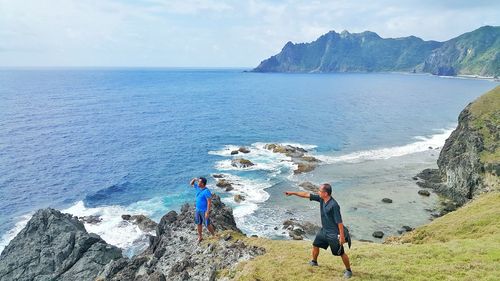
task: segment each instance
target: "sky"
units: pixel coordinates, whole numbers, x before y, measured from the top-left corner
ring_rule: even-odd
[[[355,32],[372,31],[385,38],[414,35],[426,40],[444,41],[486,25],[500,26],[500,1],[463,0],[393,0],[334,0],[330,1],[272,0],[231,1],[221,0],[14,0],[0,0],[0,67],[21,66],[62,66],[155,67],[255,67],[263,60],[279,52],[286,42],[291,41],[295,43],[310,42],[331,30]]]

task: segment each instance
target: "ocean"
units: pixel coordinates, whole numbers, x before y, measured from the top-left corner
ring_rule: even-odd
[[[335,197],[341,206],[345,222],[356,238],[370,239],[373,231],[380,230],[392,235],[404,224],[415,226],[428,222],[431,214],[424,210],[436,204],[438,196],[424,198],[416,194],[418,189],[411,177],[423,168],[434,167],[440,148],[457,123],[458,114],[466,105],[499,83],[485,80],[451,79],[427,75],[385,74],[282,74],[247,73],[240,69],[227,69],[56,68],[52,69],[0,69],[0,252],[25,224],[35,210],[51,206],[76,215],[100,215],[103,221],[96,225],[86,225],[87,230],[99,234],[108,242],[123,248],[129,256],[148,243],[145,235],[136,226],[122,223],[121,215],[142,213],[158,221],[168,210],[179,210],[183,203],[194,201],[194,195],[188,184],[192,177],[207,176],[211,189],[233,207],[237,224],[245,233],[280,239],[288,237],[280,227],[283,220],[291,217],[319,222],[319,212],[313,202],[283,196],[284,190],[299,190],[297,185],[303,181],[333,183]],[[300,175],[293,175],[294,165],[284,156],[264,149],[266,143],[291,144],[302,147],[323,162],[315,171]],[[231,151],[241,146],[249,148],[251,152],[243,156],[256,164],[250,168],[236,168],[231,165]],[[215,187],[214,173],[222,173],[235,184],[235,190],[228,192]],[[243,194],[247,200],[238,203],[233,201],[234,194]],[[392,197],[394,204],[380,203],[382,197]]]

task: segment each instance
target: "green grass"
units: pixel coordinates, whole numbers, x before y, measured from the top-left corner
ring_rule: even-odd
[[[499,139],[497,127],[500,122],[500,86],[497,86],[492,90],[478,98],[472,105],[470,109],[472,116],[472,120],[471,124],[473,128],[479,131],[483,138],[485,150],[480,154],[481,160],[485,163],[498,163],[500,160],[500,152]]]
[[[351,261],[354,274],[352,280],[497,280],[500,275],[500,193],[492,192],[481,196],[458,210],[442,217],[401,237],[389,239],[385,244],[366,243],[354,241],[352,249],[347,251]],[[266,254],[249,261],[240,263],[236,268],[220,272],[219,277],[225,276],[232,280],[298,280],[342,280],[343,265],[340,258],[332,256],[329,251],[321,250],[319,258],[320,267],[310,267],[307,263],[310,259],[311,241],[284,241],[241,237],[248,243],[266,248]]]

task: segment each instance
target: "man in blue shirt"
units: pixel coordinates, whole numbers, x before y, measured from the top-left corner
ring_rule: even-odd
[[[215,234],[214,228],[210,221],[209,217],[211,206],[211,192],[206,186],[207,180],[203,177],[198,178],[193,178],[190,183],[191,186],[193,186],[196,192],[195,211],[195,223],[197,226],[198,238],[198,242],[202,242],[202,225],[204,224],[208,230],[212,235],[216,235]]]
[[[286,196],[294,195],[303,198],[307,198],[312,201],[316,201],[320,203],[320,210],[322,226],[321,230],[317,234],[313,243],[311,266],[318,266],[317,260],[319,253],[319,248],[327,249],[329,246],[333,255],[341,257],[346,269],[344,272],[344,278],[350,278],[352,273],[348,256],[345,254],[343,245],[346,241],[347,234],[344,228],[340,211],[340,207],[336,201],[336,200],[331,197],[332,189],[331,185],[327,183],[321,185],[317,194],[311,194],[307,192],[285,192]]]

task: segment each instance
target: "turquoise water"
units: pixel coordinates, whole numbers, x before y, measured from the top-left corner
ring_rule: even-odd
[[[238,220],[248,232],[258,231],[260,221],[252,221],[252,217],[259,209],[273,200],[273,188],[300,181],[292,175],[293,166],[279,155],[272,154],[261,147],[267,142],[292,143],[305,147],[328,164],[371,161],[375,159],[399,157],[421,151],[430,143],[441,143],[446,137],[446,130],[456,125],[457,116],[464,106],[497,84],[490,81],[440,78],[435,76],[394,74],[271,74],[245,73],[238,69],[13,69],[0,71],[0,232],[5,242],[28,216],[36,209],[50,206],[65,209],[79,215],[93,213],[101,214],[105,220],[101,226],[88,226],[126,248],[141,235],[135,230],[127,229],[128,236],[114,237],[109,232],[119,223],[121,212],[143,212],[157,219],[165,212],[193,199],[187,184],[192,177],[222,172],[239,184],[237,192],[244,193],[248,199],[234,210]],[[253,151],[246,157],[258,164],[253,169],[234,169],[229,164],[228,150],[240,146],[247,146]],[[230,204],[232,195],[216,189]],[[354,186],[348,180],[340,185],[344,190]],[[209,185],[215,182],[209,177]]]

